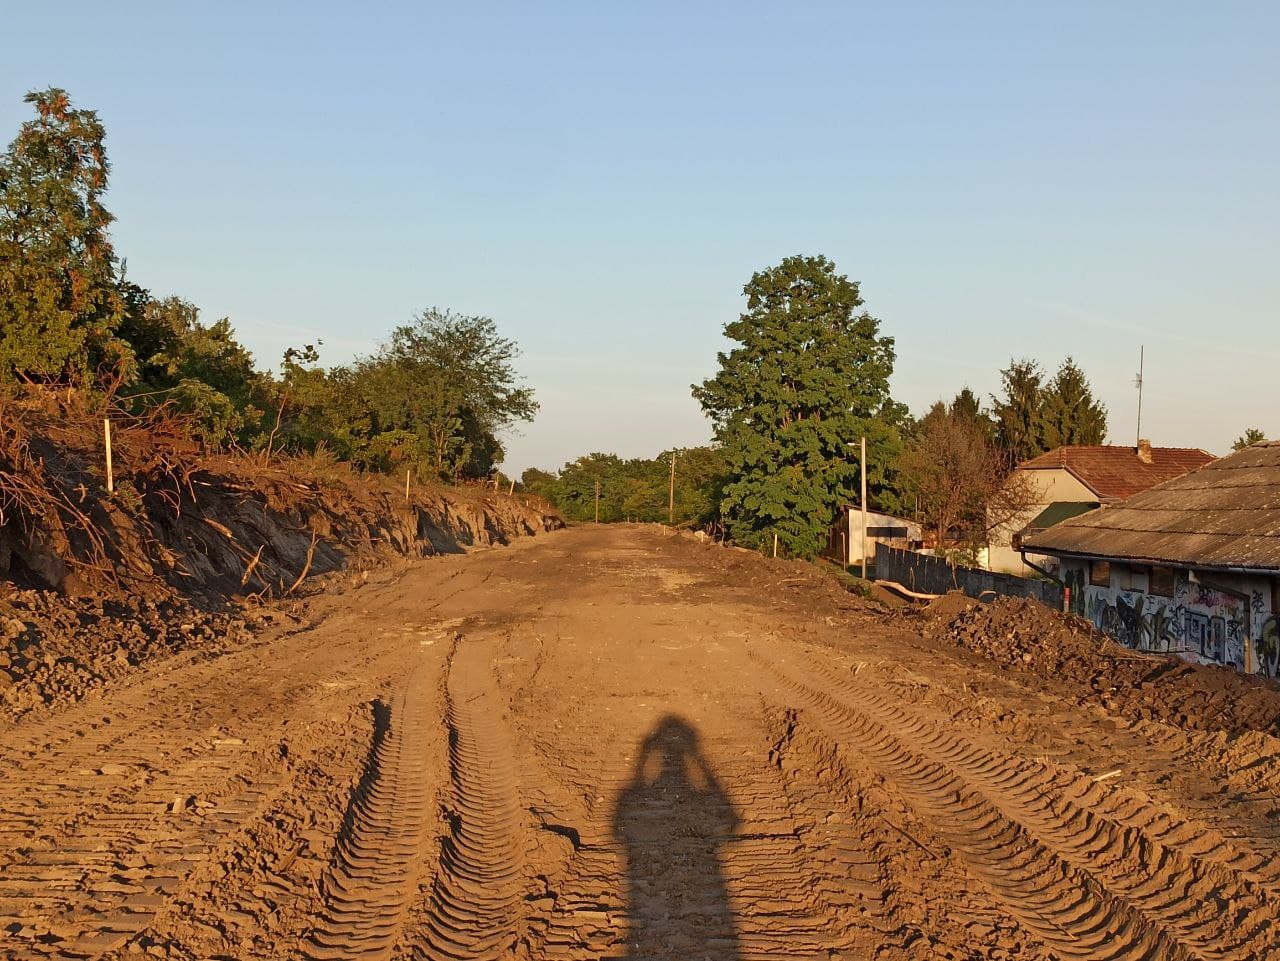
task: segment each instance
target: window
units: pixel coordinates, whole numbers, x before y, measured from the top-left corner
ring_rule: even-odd
[[[1151,568],[1149,590],[1149,594],[1166,597],[1173,597],[1175,589],[1175,573],[1172,568],[1156,566]]]
[[[1090,564],[1090,585],[1097,587],[1109,587],[1111,570],[1110,562],[1106,561],[1095,561]]]
[[[1148,579],[1149,569],[1142,566],[1119,565],[1114,572],[1113,578],[1116,588],[1125,591],[1146,592],[1148,587]]]

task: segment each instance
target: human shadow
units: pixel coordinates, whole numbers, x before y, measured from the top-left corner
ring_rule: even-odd
[[[738,815],[699,747],[697,732],[684,718],[667,714],[654,727],[640,745],[630,782],[618,798],[613,831],[625,850],[627,868],[628,937],[626,957],[640,961],[678,958],[682,961],[738,961],[740,956],[737,932],[723,872],[721,849],[738,826]]]

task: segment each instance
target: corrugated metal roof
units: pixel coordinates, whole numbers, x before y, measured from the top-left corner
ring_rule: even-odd
[[[1072,554],[1131,559],[1201,567],[1280,571],[1280,441],[1256,445],[1146,490],[1119,504],[1087,513],[1025,538],[1024,548],[1050,554]]]
[[[1029,470],[1048,469],[1066,469],[1102,498],[1119,499],[1130,497],[1153,486],[1203,466],[1215,458],[1203,450],[1195,449],[1154,447],[1150,449],[1151,463],[1142,460],[1134,447],[1107,445],[1071,445],[1058,448],[1019,464],[1019,469]]]

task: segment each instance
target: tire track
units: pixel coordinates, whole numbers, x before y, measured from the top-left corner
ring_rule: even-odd
[[[1225,839],[1173,818],[1131,792],[1116,791],[1088,776],[983,748],[824,666],[816,670],[839,691],[839,699],[909,740],[915,750],[955,772],[980,789],[1006,815],[1015,819],[1065,859],[1098,878],[1108,890],[1119,894],[1176,935],[1178,939],[1207,957],[1258,958],[1280,953],[1280,935],[1276,927],[1280,890],[1267,864],[1251,859]]]
[[[450,818],[452,829],[444,844],[440,867],[432,889],[427,915],[413,956],[431,961],[462,959],[482,961],[506,956],[514,945],[522,924],[521,909],[524,825],[513,745],[502,719],[503,709],[492,672],[493,644],[458,640],[450,657],[447,692],[451,768],[454,797]]]
[[[418,666],[387,706],[376,711],[374,742],[366,770],[340,836],[333,861],[324,878],[325,907],[323,919],[312,934],[305,953],[317,961],[332,961],[358,956],[374,959],[391,957],[406,914],[418,894],[418,886],[423,867],[423,849],[430,839],[432,798],[426,749],[432,736],[431,699],[424,688],[426,668]]]
[[[917,810],[935,825],[935,832],[963,857],[972,871],[1002,897],[1010,911],[1043,942],[1064,957],[1088,958],[1097,961],[1141,961],[1157,957],[1171,961],[1192,961],[1196,956],[1167,932],[1098,883],[1095,878],[1061,858],[944,765],[912,752],[894,733],[830,695],[797,679],[777,662],[761,657],[787,691],[809,706],[842,738],[858,749],[895,784]]]

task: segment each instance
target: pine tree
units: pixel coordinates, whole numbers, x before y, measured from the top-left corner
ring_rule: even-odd
[[[1044,373],[1036,362],[1024,359],[1020,361],[1011,361],[1010,366],[1001,372],[1004,393],[1002,397],[992,396],[992,416],[995,422],[996,441],[1011,466],[1045,452],[1041,435],[1042,388]]]
[[[1043,392],[1039,422],[1038,437],[1045,451],[1066,445],[1099,445],[1104,442],[1107,431],[1107,408],[1093,396],[1091,387],[1085,375],[1069,355]]]
[[[902,420],[902,410],[888,395],[894,359],[893,339],[879,335],[879,322],[863,310],[858,284],[839,274],[825,257],[790,256],[777,266],[756,273],[744,288],[748,309],[724,333],[740,346],[719,355],[720,372],[692,390],[713,423],[727,470],[721,510],[730,534],[742,546],[766,548],[776,533],[781,548],[793,556],[812,556],[817,552],[840,504],[857,501],[859,488],[858,438],[867,435],[869,464],[876,467],[875,479],[883,485],[897,453],[896,420]]]
[[[53,88],[28,94],[24,100],[35,108],[36,118],[25,123],[0,160],[0,344],[0,378],[25,377],[33,379],[86,382],[98,371],[120,377],[128,374],[131,354],[114,333],[124,314],[116,261],[107,231],[112,218],[101,201],[109,180],[103,128],[94,111],[73,109],[65,90]]]

